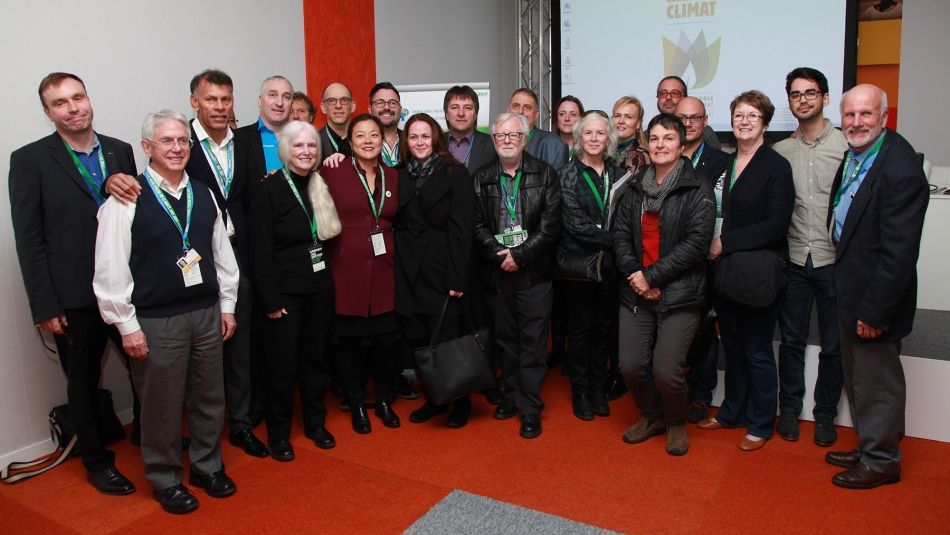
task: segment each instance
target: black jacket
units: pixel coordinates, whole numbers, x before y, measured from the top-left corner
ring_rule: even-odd
[[[703,305],[705,300],[706,269],[704,260],[707,256],[715,222],[715,202],[710,183],[696,174],[688,160],[683,157],[684,170],[673,190],[668,193],[660,212],[660,259],[645,269],[642,264],[643,251],[641,225],[643,191],[641,181],[646,171],[631,180],[615,214],[614,248],[618,270],[622,279],[619,286],[620,302],[634,308],[641,298],[634,292],[626,280],[633,272],[642,271],[650,286],[661,288],[659,307],[660,312],[682,307]]]
[[[608,227],[608,212],[606,208],[602,213],[594,195],[582,174],[582,170],[588,167],[578,159],[574,159],[559,172],[561,184],[562,200],[562,224],[557,251],[557,260],[559,268],[556,272],[556,276],[561,277],[561,268],[572,266],[567,273],[575,273],[591,266],[590,259],[603,252],[601,275],[612,266],[613,239]],[[624,174],[623,169],[617,166],[613,160],[608,158],[605,162],[605,172],[612,184]],[[603,194],[603,181],[595,179],[593,174],[588,173],[599,191]],[[609,203],[609,197],[605,197],[605,203]]]
[[[531,282],[539,282],[550,279],[553,266],[554,253],[561,222],[561,192],[559,179],[553,167],[523,151],[522,156],[522,178],[519,202],[522,214],[522,228],[528,232],[528,239],[522,244],[511,249],[512,256],[519,266],[519,271],[526,271]],[[497,158],[478,170],[473,179],[476,197],[475,210],[475,234],[474,238],[476,250],[484,265],[482,269],[484,279],[492,289],[496,287],[503,257],[495,254],[506,248],[495,239],[495,235],[501,232],[498,223],[502,200],[499,178],[500,163]]]

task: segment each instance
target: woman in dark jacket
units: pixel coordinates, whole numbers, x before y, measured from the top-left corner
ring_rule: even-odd
[[[652,164],[628,185],[617,211],[614,243],[618,269],[624,279],[620,286],[620,368],[643,417],[622,436],[625,442],[638,443],[667,432],[667,453],[682,456],[689,449],[685,429],[688,395],[684,372],[685,358],[698,322],[705,289],[705,260],[715,221],[715,205],[710,184],[696,175],[688,159],[682,157],[685,135],[683,124],[672,114],[660,114],[649,123],[649,147]],[[654,343],[651,363],[651,339]]]
[[[340,232],[340,224],[328,195],[324,196],[325,203],[313,203],[321,188],[325,189],[319,174],[314,171],[320,160],[319,143],[316,130],[308,123],[293,121],[283,128],[277,150],[286,167],[266,177],[252,201],[249,220],[251,255],[255,287],[266,316],[266,328],[268,370],[264,401],[265,417],[271,454],[277,461],[291,461],[295,456],[289,439],[292,419],[293,385],[299,383],[305,433],[319,448],[332,448],[335,444],[334,436],[325,428],[326,412],[324,398],[328,369],[326,353],[333,313],[333,286],[323,242]],[[321,216],[332,211],[329,220]]]
[[[562,285],[567,313],[567,357],[565,368],[572,385],[572,406],[574,415],[581,420],[592,420],[594,415],[609,416],[609,408],[604,390],[607,376],[606,366],[611,324],[616,315],[616,293],[612,265],[612,237],[607,227],[611,186],[623,173],[609,156],[616,150],[617,134],[604,112],[592,111],[583,115],[574,126],[572,148],[575,158],[560,171],[562,202],[562,227],[556,252],[557,269],[554,274]]]
[[[731,103],[732,124],[738,147],[729,164],[722,195],[723,219],[721,234],[712,241],[709,257],[714,259],[738,252],[771,249],[784,257],[787,253],[786,238],[795,200],[795,195],[790,163],[764,143],[764,136],[775,109],[767,96],[757,90],[739,94]],[[725,397],[716,417],[704,420],[697,425],[704,429],[745,426],[748,431],[739,447],[745,451],[759,450],[772,435],[777,403],[777,375],[773,344],[773,335],[777,320],[779,299],[767,307],[753,309],[718,298],[716,305],[722,341],[726,356]]]
[[[463,312],[461,298],[466,288],[471,257],[474,213],[474,189],[466,168],[455,160],[447,150],[438,123],[427,114],[415,114],[405,124],[400,160],[405,163],[400,172],[399,209],[395,225],[396,265],[396,310],[404,324],[404,336],[408,347],[420,347],[429,343],[446,298],[449,302],[444,323],[435,341],[450,340],[459,336],[459,320]],[[457,428],[466,425],[471,411],[471,403],[467,396],[456,401],[447,421],[449,427]],[[447,405],[439,406],[428,402],[410,414],[410,422],[421,423],[449,410]]]

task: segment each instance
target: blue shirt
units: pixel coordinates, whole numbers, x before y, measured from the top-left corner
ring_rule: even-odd
[[[279,170],[283,167],[283,163],[280,159],[278,153],[278,139],[275,133],[266,126],[259,117],[258,124],[258,128],[262,143],[265,159],[266,172],[269,173],[275,170]]]
[[[74,151],[79,160],[88,171],[93,180],[99,188],[99,192],[92,192],[94,198],[98,198],[102,189],[102,185],[104,181],[104,171],[101,167],[99,159],[99,153],[101,146],[97,136],[94,135],[94,141],[89,153]]]
[[[867,150],[859,154],[855,154],[852,147],[850,150],[852,158],[849,168],[843,170],[842,180],[846,180],[853,173],[856,165],[860,170],[856,178],[852,184],[842,193],[839,203],[834,212],[834,225],[833,234],[834,242],[837,243],[840,239],[847,215],[854,196],[860,187],[869,170],[873,164],[879,151],[869,154],[872,151]],[[874,145],[884,134],[883,132],[870,146]]]

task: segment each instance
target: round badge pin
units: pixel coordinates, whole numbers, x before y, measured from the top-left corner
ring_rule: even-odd
[[[390,198],[392,194],[390,190],[389,192],[388,189],[385,193],[385,197]]]

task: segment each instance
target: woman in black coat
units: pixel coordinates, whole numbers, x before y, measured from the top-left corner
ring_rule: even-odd
[[[459,337],[459,320],[463,312],[462,298],[468,278],[473,237],[474,189],[466,168],[455,160],[447,150],[438,123],[427,114],[415,114],[405,124],[401,158],[405,163],[400,172],[399,211],[397,216],[395,238],[396,268],[396,310],[403,322],[406,343],[410,347],[419,347],[429,344],[444,304],[448,298],[446,317],[440,332],[434,334],[437,342]],[[462,427],[467,423],[472,407],[467,396],[456,401],[447,421],[449,427]],[[447,405],[438,406],[428,402],[410,414],[410,422],[421,423],[449,410]]]

